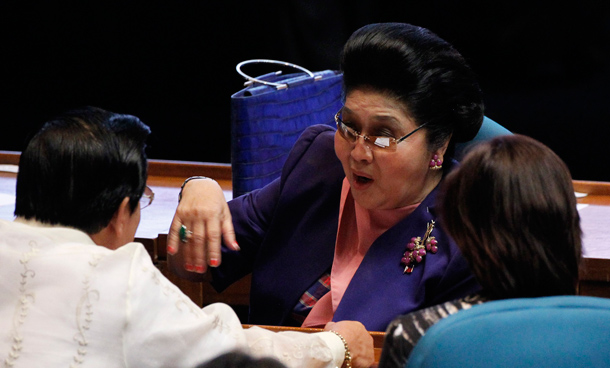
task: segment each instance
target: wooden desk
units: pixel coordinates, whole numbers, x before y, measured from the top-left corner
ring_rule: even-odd
[[[149,184],[155,192],[154,204],[143,211],[140,226],[135,237],[146,246],[154,260],[167,277],[175,283],[200,306],[222,301],[234,306],[247,306],[249,297],[249,277],[245,278],[222,293],[218,293],[207,283],[193,283],[177,277],[167,270],[165,246],[168,232],[177,204],[177,198],[180,186],[185,178],[195,175],[204,175],[216,179],[224,190],[227,199],[231,199],[231,172],[229,164],[197,163],[156,160],[149,160]],[[584,258],[580,273],[579,293],[583,295],[610,297],[610,183],[574,180],[574,187],[577,192],[587,193],[586,197],[578,199],[579,204],[588,205],[579,211],[581,216],[581,226],[583,230]],[[15,196],[15,173],[0,172],[0,194]],[[18,164],[19,152],[0,152],[0,164]],[[13,219],[14,205],[7,204],[0,207],[0,219]]]
[[[581,227],[583,231],[583,262],[580,271],[579,294],[584,295],[598,296],[610,298],[610,183],[604,182],[578,181],[574,180],[574,187],[576,192],[587,193],[586,197],[577,199],[579,204],[586,204],[587,206],[579,211],[581,218]]]

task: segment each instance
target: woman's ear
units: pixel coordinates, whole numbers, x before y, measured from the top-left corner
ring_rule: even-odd
[[[451,135],[444,143],[443,145],[439,147],[435,150],[431,152],[433,156],[435,155],[439,157],[440,158],[444,159],[445,154],[448,148],[451,139]]]
[[[445,160],[445,155],[448,148],[451,136],[441,146],[436,149],[429,152],[430,156],[429,169],[432,170],[437,170],[442,169],[444,160]]]

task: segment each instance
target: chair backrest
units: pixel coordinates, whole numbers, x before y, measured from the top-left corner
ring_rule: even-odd
[[[557,296],[526,299],[513,299],[488,302],[457,313],[440,321],[429,329],[414,348],[409,358],[408,368],[424,367],[429,368],[476,367],[610,367],[610,299],[580,296]]]
[[[509,135],[513,133],[507,129],[493,120],[485,116],[483,120],[482,124],[476,136],[470,141],[456,144],[455,149],[454,157],[456,160],[460,161],[467,152],[478,143],[489,140],[494,137],[502,135]]]

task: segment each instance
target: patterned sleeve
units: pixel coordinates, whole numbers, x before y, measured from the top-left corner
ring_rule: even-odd
[[[478,295],[475,295],[451,301],[423,309],[398,317],[391,322],[386,331],[386,335],[380,359],[379,368],[401,368],[405,367],[408,360],[409,355],[418,341],[430,327],[442,319],[463,309],[468,309],[474,305],[482,303],[486,300]]]
[[[132,265],[130,271],[127,304],[127,320],[124,341],[127,366],[167,367],[172,366],[195,366],[230,350],[239,349],[260,357],[265,356],[275,357],[290,367],[333,367],[342,363],[344,351],[342,343],[334,334],[327,332],[315,334],[309,334],[294,332],[282,332],[278,333],[259,328],[244,330],[234,311],[226,304],[216,303],[201,309],[158,271],[142,247],[137,247],[134,252]]]

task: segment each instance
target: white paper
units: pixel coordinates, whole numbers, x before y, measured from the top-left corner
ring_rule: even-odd
[[[0,167],[0,171],[6,172],[10,172],[17,173],[18,171],[18,165],[1,164]]]
[[[15,204],[15,196],[13,195],[8,194],[4,193],[0,193],[0,206],[8,205],[11,204]]]

